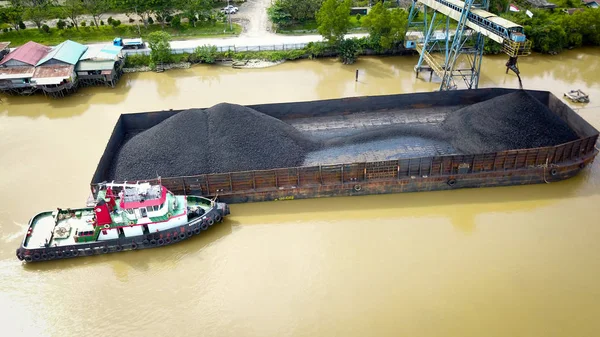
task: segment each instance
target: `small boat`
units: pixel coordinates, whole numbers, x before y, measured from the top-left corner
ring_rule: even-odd
[[[564,93],[564,95],[572,101],[578,103],[588,103],[589,101],[589,96],[582,91],[578,89],[579,90],[572,90],[568,92]]]
[[[159,178],[157,183],[102,183],[98,185],[97,196],[89,207],[74,209],[60,209],[38,213],[29,221],[28,228],[20,246],[16,251],[17,259],[28,262],[34,262],[94,255],[164,246],[188,239],[208,229],[216,223],[222,222],[224,217],[230,214],[228,205],[206,197],[186,195],[175,195],[162,185]]]

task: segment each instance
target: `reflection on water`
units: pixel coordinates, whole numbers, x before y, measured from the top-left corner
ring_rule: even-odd
[[[286,201],[232,205],[232,216],[201,236],[169,247],[23,266],[13,255],[28,220],[37,211],[82,206],[89,193],[89,181],[120,113],[209,106],[223,101],[244,104],[296,101],[435,90],[440,86],[416,77],[412,70],[417,61],[415,57],[362,58],[355,64],[347,67],[332,59],[290,62],[272,68],[239,70],[201,65],[189,69],[155,73],[126,74],[116,88],[84,88],[72,97],[55,101],[41,96],[21,97],[3,96],[0,105],[0,249],[0,320],[6,336],[156,335],[199,336],[429,335],[461,336],[598,336],[600,258],[598,260],[600,164],[594,163],[573,179],[553,184],[372,196]],[[535,55],[519,59],[524,88],[552,91],[558,98],[566,91],[579,88],[590,94],[591,104],[573,105],[584,118],[600,129],[599,49],[580,49],[552,57]],[[505,73],[505,56],[484,57],[480,87],[518,87],[516,75]]]

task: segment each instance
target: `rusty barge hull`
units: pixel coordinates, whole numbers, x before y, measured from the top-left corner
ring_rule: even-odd
[[[176,177],[162,177],[162,184],[175,193],[217,196],[222,202],[235,203],[312,198],[428,191],[546,183],[554,182],[573,177],[593,161],[598,153],[596,145],[599,132],[549,91],[527,91],[561,118],[579,136],[577,140],[555,146],[466,155],[403,156],[393,160],[354,162],[263,170]],[[365,113],[373,116],[399,110],[418,115],[420,111],[431,113],[432,109],[442,110],[450,106],[464,106],[516,91],[512,89],[491,88],[485,89],[361,97],[305,102],[251,105],[249,107],[294,125],[296,120],[327,117],[346,116],[358,113]],[[95,194],[97,184],[108,179],[111,163],[128,134],[141,132],[180,112],[171,110],[144,113],[124,114],[118,120],[91,182],[92,193]]]

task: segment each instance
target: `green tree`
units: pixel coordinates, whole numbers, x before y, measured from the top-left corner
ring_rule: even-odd
[[[190,0],[183,2],[181,8],[183,12],[184,17],[188,18],[189,22],[195,27],[197,21],[209,21],[211,14],[212,9],[212,5],[211,0]]]
[[[267,8],[267,13],[271,22],[279,26],[285,26],[289,25],[293,21],[292,16],[284,7],[281,0],[278,0],[273,3],[273,5]]]
[[[577,12],[570,16],[564,16],[561,27],[562,26],[568,34],[569,38],[569,44],[573,46],[587,45],[600,46],[600,10],[592,8],[587,8],[582,11]]]
[[[338,56],[340,60],[343,64],[351,64],[355,62],[358,57],[360,50],[357,41],[354,39],[345,39],[340,42],[338,46]]]
[[[111,6],[110,0],[82,0],[82,4],[85,11],[91,15],[97,29],[98,29],[99,23],[103,14],[107,12]]]
[[[20,2],[12,2],[10,6],[2,8],[2,21],[8,23],[11,27],[17,31],[20,29],[19,23],[22,22],[24,15],[24,8]]]
[[[171,61],[171,49],[170,44],[171,36],[167,32],[161,31],[156,31],[149,34],[147,39],[149,47],[151,50],[150,57],[153,64],[162,63],[167,63]]]
[[[160,23],[163,30],[168,17],[172,16],[176,9],[180,5],[178,1],[168,0],[152,0],[147,2],[150,9],[152,13],[156,14],[157,21]]]
[[[309,20],[315,19],[317,12],[324,2],[323,0],[275,0],[275,1],[270,8],[274,8],[272,14],[268,11],[270,17],[273,23],[286,25],[284,24],[290,23],[286,21],[288,17],[290,22],[303,22]],[[280,22],[276,22],[277,19]]]
[[[390,10],[386,9],[381,3],[377,3],[371,10],[367,16],[363,19],[362,26],[368,30],[370,35],[379,45],[382,49],[391,49],[397,44],[402,42],[406,33],[407,21],[407,12],[398,8]]]
[[[321,7],[316,16],[319,32],[330,45],[336,45],[344,39],[344,35],[347,33],[351,26],[350,19],[351,0],[326,0]]]
[[[114,6],[123,10],[126,14],[130,15],[134,15],[140,18],[146,28],[149,16],[153,13],[154,7],[154,0],[114,0]]]
[[[65,21],[61,19],[59,19],[56,24],[57,28],[60,30],[64,29],[66,26],[67,25]]]
[[[569,45],[569,38],[565,29],[563,21],[563,15],[561,15],[544,10],[530,9],[533,14],[531,18],[522,12],[514,13],[506,13],[501,16],[524,27],[525,34],[532,42],[532,50],[543,53],[555,53],[559,52]]]
[[[37,28],[41,30],[42,24],[50,17],[48,12],[50,5],[50,0],[12,0],[11,3],[18,3],[23,7],[24,11],[23,19],[31,21],[35,24]]]
[[[79,31],[79,18],[84,12],[84,8],[81,0],[65,0],[61,8],[65,16],[70,19],[74,27]]]
[[[510,2],[509,0],[490,0],[489,3],[489,11],[497,15],[506,11]]]

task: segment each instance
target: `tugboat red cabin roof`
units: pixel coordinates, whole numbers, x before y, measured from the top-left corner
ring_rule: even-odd
[[[155,206],[162,205],[166,201],[167,195],[167,190],[164,186],[160,186],[160,196],[157,198],[153,198],[151,197],[147,199],[142,198],[134,201],[125,201],[129,198],[121,198],[120,208],[125,209],[131,209],[151,206]]]

